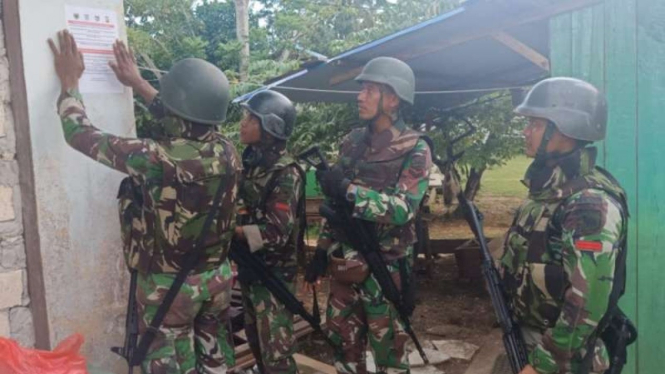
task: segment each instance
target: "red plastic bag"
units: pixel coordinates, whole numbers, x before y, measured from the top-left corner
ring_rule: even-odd
[[[84,340],[81,334],[75,333],[64,340],[52,351],[47,351],[24,348],[18,345],[16,341],[0,337],[0,374],[88,374],[85,359],[79,352]]]

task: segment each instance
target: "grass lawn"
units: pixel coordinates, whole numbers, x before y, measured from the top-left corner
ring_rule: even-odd
[[[526,196],[526,188],[521,182],[528,165],[533,161],[525,156],[519,156],[510,160],[503,166],[488,170],[483,175],[481,182],[480,196],[488,195],[500,197],[515,197],[522,198]]]

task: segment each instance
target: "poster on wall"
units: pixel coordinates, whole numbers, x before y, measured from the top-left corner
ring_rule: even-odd
[[[123,85],[118,81],[107,63],[114,59],[112,44],[119,38],[118,17],[114,10],[73,6],[66,5],[66,17],[67,27],[74,37],[84,58],[85,70],[79,84],[80,93],[122,93],[124,89]]]

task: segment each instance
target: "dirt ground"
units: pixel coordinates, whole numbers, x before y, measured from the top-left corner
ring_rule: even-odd
[[[482,279],[460,279],[454,255],[438,255],[435,259],[432,274],[428,277],[424,275],[418,275],[417,307],[412,318],[413,327],[421,342],[429,340],[457,339],[481,346],[484,338],[495,325],[494,313]],[[485,233],[488,238],[500,237],[510,225],[515,208],[519,205],[520,199],[507,197],[495,197],[486,195],[479,198],[477,204],[485,218]],[[445,208],[440,204],[432,205],[432,212],[429,223],[431,239],[448,239],[471,238],[471,232],[464,220],[452,220],[444,217],[455,207]],[[301,342],[301,353],[332,365],[332,351],[320,337],[310,335]],[[436,366],[447,374],[463,374],[470,363],[459,360],[452,360]],[[430,335],[426,331],[431,328],[445,325],[449,327],[445,336]],[[319,289],[319,301],[323,312],[327,295],[327,285],[324,281]],[[311,298],[301,294],[308,307],[311,308]]]

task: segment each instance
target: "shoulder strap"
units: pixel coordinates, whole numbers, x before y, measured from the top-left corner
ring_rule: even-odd
[[[220,183],[216,191],[213,201],[211,209],[204,222],[202,230],[195,243],[191,251],[185,256],[183,265],[166,294],[162,303],[150,323],[147,330],[140,340],[137,349],[131,359],[130,366],[136,366],[141,364],[161,325],[166,314],[169,310],[175,298],[179,292],[187,276],[196,266],[202,254],[204,253],[203,248],[207,234],[218,212],[225,187],[227,187],[231,181],[230,173],[225,173],[220,178]],[[231,167],[229,147],[224,146],[224,151],[227,170],[231,170]]]

